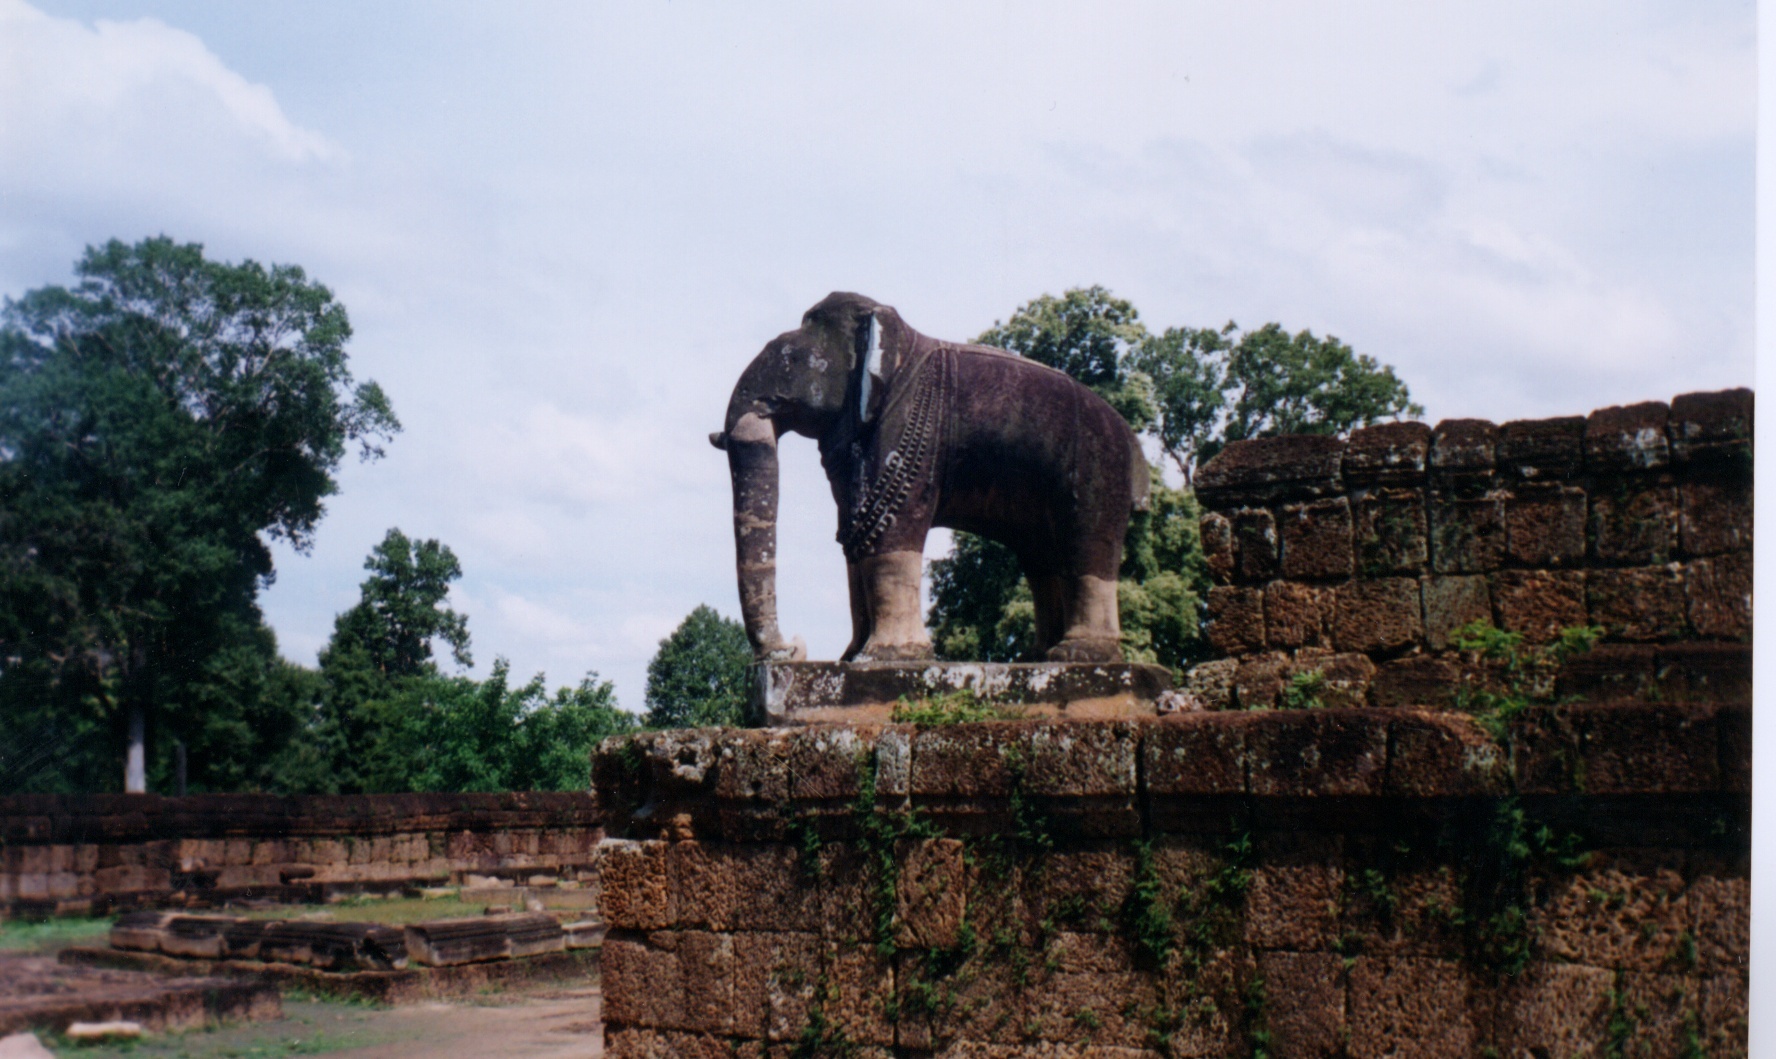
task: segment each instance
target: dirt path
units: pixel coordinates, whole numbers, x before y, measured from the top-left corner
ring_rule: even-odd
[[[603,1055],[600,998],[596,989],[540,991],[501,1005],[429,1003],[377,1011],[364,1020],[365,1029],[383,1038],[385,1043],[330,1052],[341,1059],[479,1059],[495,1055],[512,1059],[595,1059]]]

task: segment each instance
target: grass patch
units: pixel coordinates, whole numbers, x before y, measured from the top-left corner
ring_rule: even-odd
[[[94,918],[55,918],[38,921],[11,920],[0,922],[0,951],[53,951],[72,945],[85,944],[105,939],[114,920],[110,917]]]
[[[1016,720],[1025,718],[1027,711],[1020,705],[997,702],[970,689],[962,689],[924,699],[912,700],[904,696],[894,705],[891,716],[892,722],[931,726],[936,726],[997,720]]]
[[[76,1044],[52,1034],[42,1039],[59,1056],[77,1056],[83,1059],[111,1059],[125,1056],[158,1059],[281,1059],[292,1056],[322,1055],[395,1041],[396,1036],[372,1021],[378,1012],[359,1006],[335,1001],[285,1000],[285,1019],[277,1021],[238,1023],[181,1033],[154,1034],[136,1040],[90,1045]]]

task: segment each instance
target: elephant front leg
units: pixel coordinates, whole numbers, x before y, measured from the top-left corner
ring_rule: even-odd
[[[1067,612],[1067,628],[1062,640],[1047,652],[1049,661],[1072,662],[1122,662],[1116,580],[1086,575],[1071,579]]]
[[[852,638],[841,657],[841,661],[853,661],[863,649],[869,637],[871,629],[867,596],[861,563],[847,563],[849,601],[853,630]]]
[[[920,594],[923,565],[923,551],[905,550],[866,557],[857,565],[865,598],[869,635],[855,660],[872,661],[922,660],[934,657],[933,647],[923,623]]]

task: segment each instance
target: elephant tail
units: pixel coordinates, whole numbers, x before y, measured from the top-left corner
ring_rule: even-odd
[[[1151,470],[1137,437],[1132,431],[1128,431],[1128,441],[1130,448],[1129,468],[1131,491],[1131,508],[1135,511],[1147,511],[1150,507]]]

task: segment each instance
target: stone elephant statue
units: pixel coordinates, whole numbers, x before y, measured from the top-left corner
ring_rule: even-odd
[[[784,641],[776,615],[775,572],[779,437],[787,431],[815,438],[839,511],[839,536],[847,561],[853,629],[845,661],[917,660],[933,656],[921,613],[922,548],[932,525],[967,531],[1001,542],[1017,555],[1033,592],[1038,648],[1051,661],[1121,662],[1116,584],[1130,511],[1146,505],[1150,470],[1126,421],[1098,395],[1065,374],[1003,350],[931,339],[907,326],[893,308],[853,293],[833,293],[805,313],[800,327],[771,340],[743,372],[730,397],[724,428],[709,439],[729,455],[739,590],[745,628],[759,660],[799,660],[806,655],[799,641]]]

